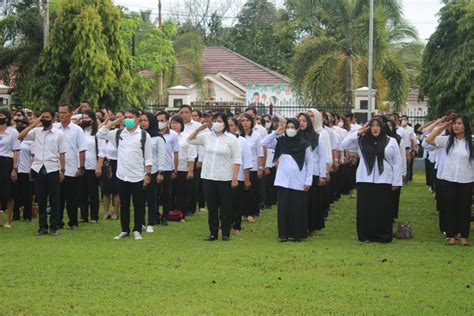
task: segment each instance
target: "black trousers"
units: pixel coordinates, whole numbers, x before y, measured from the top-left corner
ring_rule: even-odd
[[[265,206],[270,207],[275,204],[276,204],[277,195],[277,191],[274,185],[276,174],[276,167],[272,167],[274,168],[270,168],[270,174],[265,177],[265,186],[266,190],[265,195]]]
[[[164,178],[163,182],[157,184],[157,193],[158,197],[157,200],[158,212],[161,205],[163,208],[162,217],[166,219],[170,210],[171,191],[172,187],[172,181],[171,177],[172,175],[172,171],[166,171],[162,173]],[[158,221],[160,217],[158,213],[158,219]]]
[[[12,171],[13,167],[13,159],[8,157],[0,157],[0,185],[1,207],[1,211],[7,210],[8,201],[11,195],[11,179],[10,175]]]
[[[391,188],[391,184],[358,183],[357,188],[357,214],[356,218],[357,224],[357,231],[359,240],[363,242],[367,241],[385,243],[391,242],[393,238],[393,202]]]
[[[99,181],[95,174],[95,170],[85,170],[84,175],[79,178],[80,188],[80,203],[81,219],[86,222],[90,221],[89,220],[89,209],[90,211],[90,219],[93,220],[98,221],[99,217],[99,195],[98,191]]]
[[[244,181],[239,181],[239,184],[237,188],[233,188],[232,191],[232,228],[236,230],[241,230],[241,226],[242,216],[244,211],[245,205],[245,192]]]
[[[203,181],[201,178],[201,174],[202,168],[195,168],[194,171],[194,180],[193,178],[194,193],[191,198],[190,200],[191,210],[195,210],[196,204],[197,202],[198,208],[205,208],[205,199],[203,189]]]
[[[264,176],[261,177],[263,178],[258,178],[258,175],[257,177],[258,189],[257,193],[258,209],[258,214],[260,213],[260,209],[264,209],[265,207],[266,194],[265,181],[266,180]]]
[[[245,191],[244,196],[245,204],[243,216],[258,216],[260,208],[259,205],[259,184],[258,180],[257,171],[250,171],[250,177],[251,187]]]
[[[308,230],[311,232],[325,228],[325,224],[323,208],[323,201],[324,189],[323,191],[324,186],[318,186],[319,176],[313,176],[313,180],[311,188],[308,193]]]
[[[462,238],[469,238],[470,228],[470,223],[472,199],[472,191],[473,183],[460,183],[444,181],[443,186],[443,191],[446,216],[446,231],[447,237],[452,238],[459,233]]]
[[[407,169],[407,181],[412,181],[413,179],[413,171],[414,161],[416,157],[413,157],[409,163],[408,162]]]
[[[401,188],[400,188],[396,190],[392,190],[393,214],[393,218],[396,219],[398,218],[399,212],[399,207],[401,192]]]
[[[180,210],[186,214],[195,212],[195,204],[194,208],[190,209],[190,201],[194,193],[194,184],[192,180],[187,180],[186,178],[188,172],[184,171],[178,171],[177,178],[173,180],[172,187],[171,199],[170,204],[170,209],[175,210],[173,209]]]
[[[59,216],[59,226],[63,228],[64,224],[63,219],[64,209],[66,206],[69,220],[68,224],[71,228],[71,226],[78,226],[78,210],[79,204],[78,200],[79,194],[79,177],[70,177],[66,176],[64,180],[60,186],[60,193]]]
[[[435,190],[436,208],[438,213],[439,219],[439,228],[441,232],[446,232],[447,230],[446,208],[445,199],[445,193],[444,188],[446,181],[436,178],[435,179],[435,184],[434,182]]]
[[[32,176],[35,180],[35,186],[36,198],[38,203],[39,213],[39,227],[43,229],[48,229],[47,206],[48,199],[49,197],[50,211],[50,222],[49,227],[52,231],[57,230],[59,221],[58,212],[59,208],[60,192],[59,171],[47,173],[45,168],[43,166],[39,173],[32,170]]]
[[[159,216],[158,213],[158,204],[157,206],[158,200],[157,193],[158,185],[156,181],[157,176],[159,172],[153,174],[152,173],[150,183],[146,186],[145,191],[146,201],[148,212],[148,221],[147,226],[153,226],[157,224]],[[145,224],[145,212],[143,222]]]
[[[138,182],[134,183],[130,182],[126,182],[119,179],[118,182],[119,192],[121,204],[120,209],[120,219],[122,228],[122,232],[130,233],[130,216],[131,200],[133,200],[134,212],[134,225],[133,232],[137,231],[141,233],[143,224],[145,209],[145,192],[143,186],[143,181]]]
[[[30,175],[26,173],[18,173],[18,178],[16,186],[16,191],[14,205],[13,215],[14,219],[19,220],[20,216],[20,207],[23,207],[23,219],[30,220],[32,219],[32,211],[33,193],[34,187],[33,189],[33,184],[30,180]]]
[[[302,240],[308,237],[308,192],[289,189],[287,188],[278,187],[278,235],[280,239],[286,239],[291,238],[297,240]]]
[[[232,221],[232,192],[231,181],[216,181],[203,179],[203,187],[207,205],[208,207],[208,221],[210,232],[210,234],[217,237],[219,229],[219,220],[221,224],[222,234],[224,236],[230,236],[230,232]]]

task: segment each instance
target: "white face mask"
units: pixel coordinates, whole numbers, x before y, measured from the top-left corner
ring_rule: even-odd
[[[344,123],[343,122],[339,122],[338,125],[338,126],[342,128],[344,125]]]
[[[267,122],[265,125],[265,128],[268,129],[272,126],[272,123],[271,122]]]
[[[159,122],[158,125],[159,129],[161,130],[166,128],[167,126],[167,122]]]
[[[292,128],[288,128],[287,130],[286,128],[286,135],[291,138],[296,136],[298,132],[297,130]]]
[[[212,126],[215,132],[222,132],[224,130],[225,126],[225,124],[221,122],[213,122]]]

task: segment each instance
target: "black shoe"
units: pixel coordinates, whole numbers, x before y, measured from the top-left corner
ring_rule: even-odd
[[[288,242],[288,238],[280,238],[279,241],[282,242]]]
[[[216,236],[211,235],[205,238],[204,237],[204,241],[214,241],[218,239]]]
[[[31,222],[32,220],[28,218],[26,218],[22,221],[27,222]]]
[[[167,226],[168,224],[168,220],[164,218],[162,219],[161,220],[161,225]]]
[[[230,241],[230,237],[228,236],[223,236],[222,239],[222,241]]]
[[[191,216],[195,215],[194,214],[193,212],[186,212],[185,215],[186,217]]]
[[[38,236],[47,235],[48,233],[49,232],[45,229],[41,228],[37,231],[36,235]]]
[[[69,230],[74,231],[72,230],[77,230],[78,228],[78,226],[72,225],[74,226],[70,226],[69,229]]]
[[[80,223],[88,223],[89,222],[88,219],[82,219],[81,218]]]
[[[57,231],[58,230],[51,230],[50,233],[51,236],[58,236],[59,235]]]

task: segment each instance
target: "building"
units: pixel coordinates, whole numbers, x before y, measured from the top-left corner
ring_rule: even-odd
[[[225,47],[207,47],[203,53],[203,84],[201,90],[196,84],[192,82],[186,74],[186,64],[178,61],[177,65],[178,85],[168,89],[168,107],[174,109],[183,104],[195,105],[199,103],[209,107],[230,106],[242,106],[253,105],[261,112],[271,110],[276,113],[279,104],[284,104],[294,98],[291,86],[291,79],[267,68]]]

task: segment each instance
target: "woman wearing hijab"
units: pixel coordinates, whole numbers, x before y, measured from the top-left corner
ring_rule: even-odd
[[[322,200],[323,193],[322,186],[326,184],[326,157],[324,140],[320,139],[319,135],[314,130],[311,119],[307,113],[300,113],[298,118],[300,125],[301,136],[310,144],[313,158],[312,177],[312,184],[308,196],[308,227],[309,235],[313,235],[316,230],[322,230],[325,226]]]
[[[285,125],[280,126],[277,131],[272,133],[264,138],[262,142],[263,146],[275,149],[274,161],[279,161],[275,181],[275,185],[278,189],[278,234],[280,242],[285,242],[290,238],[296,241],[300,241],[307,238],[308,232],[308,192],[311,188],[313,181],[313,157],[310,143],[304,138],[299,130],[300,124],[297,118],[290,118]]]
[[[387,124],[387,135],[395,139],[399,145],[402,162],[402,172],[403,180],[405,180],[407,168],[407,164],[405,148],[405,144],[403,138],[397,134],[397,125],[394,120],[388,120],[386,124]],[[398,218],[400,198],[401,192],[401,188],[392,191],[393,202],[394,212],[394,219]]]
[[[342,145],[344,149],[357,149],[360,157],[360,161],[356,176],[357,186],[357,227],[358,239],[362,242],[376,242],[387,243],[392,241],[393,204],[392,194],[391,190],[395,190],[402,186],[402,163],[399,146],[394,138],[388,137],[386,133],[386,129],[381,118],[377,117],[356,132],[351,133],[344,141]]]
[[[313,108],[310,108],[307,113],[312,120],[313,125],[314,129],[319,136],[319,139],[325,144],[326,162],[326,177],[328,184],[331,180],[329,176],[331,167],[333,163],[332,149],[331,140],[329,133],[323,128],[323,121],[322,114],[317,110]],[[327,218],[330,205],[329,200],[329,196],[328,185],[324,185],[322,188],[323,193],[322,198],[322,203],[323,207],[324,217]]]
[[[144,112],[140,117],[140,125],[141,129],[146,130],[151,137],[152,151],[152,166],[150,183],[145,187],[146,204],[148,208],[148,221],[146,229],[146,233],[154,233],[154,225],[158,224],[158,217],[157,193],[157,184],[159,172],[160,171],[158,167],[165,158],[165,140],[160,132],[157,119],[152,113]],[[142,222],[145,223],[145,217]]]

